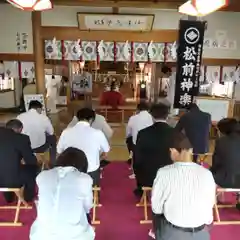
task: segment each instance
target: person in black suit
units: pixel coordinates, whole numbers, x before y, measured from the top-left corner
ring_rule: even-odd
[[[138,133],[136,145],[134,153],[134,168],[136,177],[137,185],[137,189],[134,191],[135,195],[140,196],[142,195],[142,187],[145,186],[152,187],[154,179],[155,179],[158,169],[167,165],[172,164],[172,161],[170,157],[170,151],[169,153],[171,139],[174,129],[167,124],[166,120],[168,116],[169,111],[169,107],[162,103],[153,104],[150,110],[152,116],[154,121],[153,125],[142,130]]]
[[[240,189],[240,177],[238,182],[235,181],[235,173],[240,174],[240,162],[239,158],[240,154],[240,132],[239,125],[236,119],[230,118],[225,118],[220,121],[217,125],[218,129],[222,135],[216,142],[215,148],[212,160],[212,165],[211,170],[214,175],[217,184],[222,187],[233,188],[236,183]]]
[[[197,158],[197,154],[203,154],[208,152],[209,150],[209,134],[211,126],[211,115],[208,113],[201,111],[198,106],[194,103],[190,105],[190,110],[182,116],[175,127],[177,131],[183,131],[186,135],[190,142],[193,147],[194,159],[196,162]]]
[[[33,200],[35,193],[35,180],[37,172],[37,160],[31,148],[30,140],[28,136],[21,133],[23,126],[19,120],[15,119],[9,121],[6,125],[6,127],[1,127],[0,130],[0,187],[5,188],[19,188],[24,186],[24,197],[25,201],[29,202]],[[7,202],[12,202],[15,197],[13,193],[5,193],[5,198]]]
[[[232,119],[228,118],[229,119],[223,119],[219,122],[217,126],[222,136],[216,141],[215,149],[213,154],[211,171],[212,171],[216,184],[221,187],[226,188],[240,188],[240,126],[236,119]],[[240,210],[240,197],[238,197],[238,203],[239,201],[238,207]]]

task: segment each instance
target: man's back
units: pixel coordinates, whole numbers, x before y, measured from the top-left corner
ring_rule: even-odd
[[[172,136],[174,129],[164,122],[156,122],[151,126],[142,130],[138,134],[135,154],[134,161],[136,158],[136,162],[135,162],[138,174],[142,180],[142,184],[146,186],[152,186],[153,181],[156,175],[158,169],[172,163],[170,156],[169,150],[169,146]]]
[[[192,110],[182,116],[178,123],[176,127],[177,130],[183,130],[190,141],[193,147],[194,151],[194,153],[204,153],[208,152],[209,144],[209,133],[211,125],[211,116],[209,113],[203,112],[198,109],[192,109]]]
[[[152,125],[153,124],[153,120],[152,117],[149,112],[145,110],[146,111],[142,111],[137,114],[130,117],[126,130],[126,133],[127,137],[132,136],[133,140],[133,143],[136,144],[138,132]]]
[[[162,203],[164,202],[164,206],[163,213],[168,222],[176,226],[186,228],[197,227],[206,224],[211,224],[213,219],[212,210],[215,200],[215,192],[216,186],[212,175],[210,171],[195,163],[189,162],[178,162],[160,169],[157,174],[156,180],[154,182],[154,193],[152,197],[152,200],[155,204],[153,211],[158,213],[158,201]],[[160,188],[161,194],[158,194],[158,187]]]
[[[74,127],[68,128],[63,131],[60,137],[57,148],[57,151],[59,154],[69,147],[74,147],[81,150],[86,154],[88,161],[88,172],[91,172],[97,170],[100,164],[100,162],[99,157],[102,152],[107,152],[109,151],[109,147],[108,142],[103,133],[99,130],[97,130],[93,128],[86,122],[78,122]]]
[[[224,136],[217,140],[215,150],[213,157],[213,160],[212,171],[215,176],[217,184],[218,184],[223,187],[236,188],[240,188],[240,158],[239,160],[240,152],[240,135],[237,133],[233,133],[227,136]]]
[[[91,125],[94,129],[97,129],[102,131],[107,139],[110,139],[112,137],[113,131],[109,125],[106,121],[106,120],[102,115],[98,114],[96,114],[95,119]],[[74,116],[71,122],[68,124],[67,128],[72,127],[74,127],[79,121],[76,116]]]
[[[19,133],[15,133],[12,129],[2,128],[1,126],[0,131],[0,185],[4,187],[10,187],[11,185],[14,186],[19,183],[20,174],[19,171],[21,163],[22,156],[21,152],[25,150],[21,148],[23,148],[25,142],[28,141],[28,137]]]
[[[34,149],[39,147],[45,144],[46,140],[46,138],[45,134],[47,133],[50,135],[54,134],[53,133],[53,128],[50,121],[46,115],[40,114],[39,114],[36,110],[32,109],[28,111],[19,115],[17,118],[19,120],[23,123],[23,133],[29,136],[31,143],[32,148]]]

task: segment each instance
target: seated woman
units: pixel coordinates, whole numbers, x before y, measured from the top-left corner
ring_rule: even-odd
[[[95,236],[94,230],[88,221],[88,214],[93,205],[93,201],[92,186],[93,182],[91,177],[87,174],[86,175],[88,164],[87,159],[83,151],[73,148],[68,148],[58,157],[56,165],[53,169],[41,172],[36,179],[39,191],[39,200],[37,204],[37,217],[31,228],[30,235],[30,240],[94,240]]]
[[[124,103],[123,97],[121,93],[118,91],[116,91],[116,86],[114,81],[111,85],[110,90],[102,93],[101,99],[100,101],[100,105],[106,106],[110,106],[114,109],[116,109],[121,105]]]
[[[215,150],[213,156],[212,165],[211,170],[214,176],[216,184],[221,187],[226,188],[240,188],[240,130],[240,126],[236,119],[227,118],[220,121],[217,126],[221,134],[221,136],[216,142]],[[240,197],[238,197],[238,204],[238,208],[240,205]]]

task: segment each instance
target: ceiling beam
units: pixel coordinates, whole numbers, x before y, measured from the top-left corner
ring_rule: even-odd
[[[55,5],[74,6],[81,6],[102,7],[110,7],[114,8],[115,7],[119,8],[119,7],[140,8],[155,8],[164,9],[176,9],[185,1],[180,0],[172,2],[166,1],[157,2],[144,0],[143,1],[139,0],[133,1],[124,1],[104,0],[55,0],[54,3]]]
[[[42,29],[42,39],[53,39],[54,37],[58,40],[75,40],[79,39],[87,41],[87,40],[94,41],[107,41],[126,42],[126,40],[136,42],[148,42],[152,41],[157,42],[172,42],[176,41],[178,34],[178,30],[154,30],[150,32],[144,32],[122,31],[91,31],[81,30],[77,27],[47,27],[43,26]]]

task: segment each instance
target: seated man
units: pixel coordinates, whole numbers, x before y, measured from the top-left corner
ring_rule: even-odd
[[[180,132],[173,136],[170,146],[171,157],[174,162],[174,164],[159,169],[153,185],[151,202],[152,210],[154,214],[153,223],[157,240],[169,239],[170,240],[210,240],[210,236],[206,225],[210,225],[213,221],[213,207],[215,203],[216,186],[212,175],[210,171],[197,164],[192,162],[192,154],[193,150],[191,144],[184,134]]]
[[[195,103],[194,103],[190,106],[190,110],[182,116],[176,126],[176,130],[181,131],[183,131],[186,135],[190,142],[193,147],[193,152],[195,155],[194,159],[196,162],[197,158],[197,154],[203,154],[208,152],[209,150],[209,134],[211,126],[211,115],[208,113],[201,111]]]
[[[126,128],[126,142],[129,153],[133,153],[136,144],[138,132],[143,129],[152,125],[153,124],[153,120],[151,115],[149,112],[149,108],[148,104],[144,101],[141,101],[137,106],[136,114],[130,117]],[[131,159],[128,159],[129,163],[131,164]]]
[[[21,133],[23,126],[19,120],[15,119],[16,120],[11,120],[6,124],[6,128],[1,126],[0,131],[0,188],[20,188],[24,186],[24,196],[25,201],[30,202],[34,199],[35,193],[35,180],[37,172],[37,160],[31,148],[30,141],[28,136]],[[14,199],[14,193],[4,193],[5,197],[8,202],[12,202]]]
[[[214,176],[216,184],[224,188],[240,188],[240,158],[239,160],[240,154],[240,128],[239,124],[236,119],[222,119],[217,126],[220,132],[224,136],[222,136],[216,141],[215,150],[213,155],[212,164],[211,170]],[[238,202],[237,206],[240,210],[240,197],[238,197]]]
[[[101,97],[100,104],[101,105],[106,106],[110,106],[114,109],[117,109],[121,104],[122,106],[124,102],[123,97],[121,93],[115,90],[116,88],[115,83],[112,83],[111,86],[110,91],[103,92]]]
[[[107,122],[104,116],[97,114],[94,110],[95,116],[93,122],[91,123],[91,127],[93,127],[95,129],[101,130],[104,134],[107,139],[110,140],[113,134],[113,131],[109,124]],[[67,127],[74,127],[79,121],[77,117],[77,116],[74,115],[72,120],[71,121],[68,125]]]
[[[135,191],[135,195],[141,196],[142,192],[141,187],[144,186],[152,187],[154,179],[159,168],[163,167],[172,163],[170,156],[169,147],[170,142],[174,129],[167,124],[166,120],[168,116],[169,111],[169,107],[162,103],[158,103],[153,105],[150,110],[154,123],[154,124],[149,127],[145,128],[138,133],[137,138],[136,146],[134,152],[134,157],[133,161],[136,178],[138,187]]]
[[[31,146],[34,152],[37,153],[43,153],[49,149],[50,155],[51,164],[53,165],[55,163],[56,157],[56,137],[54,134],[54,130],[50,120],[49,119],[46,115],[42,114],[42,105],[39,101],[35,100],[32,100],[29,105],[29,110],[26,112],[21,114],[16,118],[19,119],[23,124],[23,133],[29,136],[31,142]]]
[[[57,149],[58,154],[60,154],[69,147],[73,147],[83,151],[86,154],[88,162],[88,174],[92,177],[93,181],[93,185],[99,186],[100,182],[100,156],[106,157],[110,149],[109,143],[108,142],[102,131],[92,128],[91,124],[94,120],[95,114],[93,110],[89,108],[83,108],[78,111],[77,116],[79,122],[74,126],[70,128],[66,128],[62,133],[60,137],[58,142]]]

